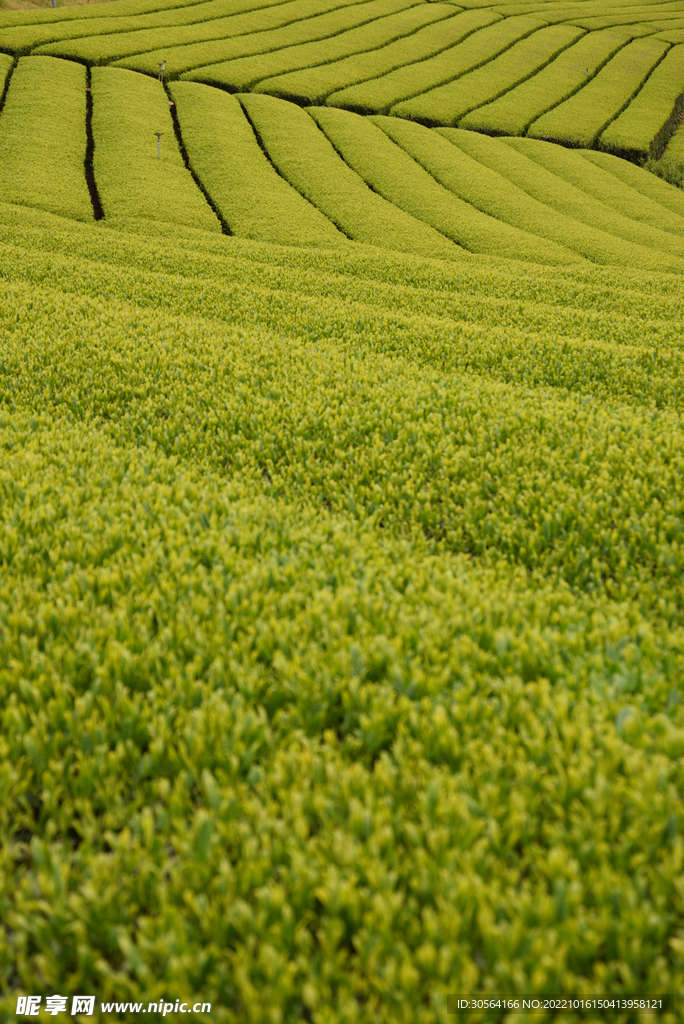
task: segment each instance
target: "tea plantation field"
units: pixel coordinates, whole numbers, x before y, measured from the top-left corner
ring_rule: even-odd
[[[18,997],[41,995],[40,1020],[154,1021],[174,1017],[176,1002],[201,1007],[182,1018],[210,1024],[403,1024],[681,1021],[684,1010],[684,253],[684,159],[684,5],[593,0],[492,3],[399,0],[118,0],[114,3],[0,12],[0,1021],[17,1021]],[[679,999],[672,1013],[449,1014],[446,997],[460,992]],[[70,1013],[74,995],[94,995],[94,1013]],[[45,1000],[60,994],[69,1005],[52,1017]]]
[[[167,78],[192,80],[221,86],[231,92],[253,90],[307,105],[324,104],[364,113],[393,114],[429,125],[469,128],[495,135],[523,135],[662,163],[661,172],[675,181],[684,173],[684,149],[678,130],[684,108],[684,10],[680,0],[526,0],[434,2],[427,0],[210,0],[122,0],[117,5],[6,12],[0,21],[0,51],[10,55],[45,54],[93,66],[110,65],[157,76],[159,65],[165,61]]]

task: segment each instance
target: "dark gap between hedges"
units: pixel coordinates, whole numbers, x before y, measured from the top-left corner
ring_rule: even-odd
[[[0,113],[2,113],[6,100],[13,74],[19,60],[15,57],[13,63],[7,76],[3,91],[0,97]]]
[[[184,164],[192,176],[193,180],[217,218],[225,235],[232,236],[233,233],[210,195],[191,165],[183,139],[175,105],[166,83],[163,86],[167,96],[175,135]]]
[[[94,139],[92,131],[93,100],[92,95],[91,70],[90,66],[86,66],[86,151],[84,165],[86,181],[90,195],[95,221],[104,219],[104,212],[96,185],[93,162],[94,156]]]
[[[649,159],[653,157],[655,151],[660,145],[660,141],[664,139],[661,149],[661,154],[666,147],[673,130],[669,129],[670,123],[676,115],[677,110],[682,98],[682,94],[678,97],[668,120],[652,141],[648,154],[645,158],[637,151],[629,149],[610,149],[600,146],[600,138],[610,125],[614,123],[646,86],[650,78],[669,53],[672,47],[661,55],[661,56],[638,87],[633,91],[629,98],[611,118],[603,126],[595,137],[593,146],[597,151],[608,152],[641,166]]]

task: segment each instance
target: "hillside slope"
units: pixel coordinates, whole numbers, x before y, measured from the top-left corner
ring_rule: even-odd
[[[0,680],[3,714],[1,759],[3,970],[10,980],[0,1005],[10,1015],[20,991],[98,992],[98,1000],[201,998],[212,1006],[204,1021],[324,1019],[447,1023],[446,995],[457,991],[683,992],[680,891],[684,733],[681,696],[682,622],[682,295],[679,277],[593,267],[549,268],[477,256],[455,264],[387,254],[360,245],[345,251],[295,249],[141,222],[137,235],[0,205],[1,489]]]

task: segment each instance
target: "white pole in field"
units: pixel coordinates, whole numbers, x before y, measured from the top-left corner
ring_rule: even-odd
[[[162,132],[154,132],[154,133],[158,140],[158,159],[161,159],[161,137],[162,137],[164,133]]]

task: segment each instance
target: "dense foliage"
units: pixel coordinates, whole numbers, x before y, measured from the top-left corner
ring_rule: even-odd
[[[94,992],[117,1000],[197,996],[212,1003],[211,1021],[445,1021],[446,993],[474,989],[681,992],[684,982],[681,893],[684,621],[682,585],[681,288],[676,278],[593,268],[555,269],[473,257],[452,266],[365,250],[309,252],[141,224],[139,237],[2,206],[0,233],[2,412],[0,641],[2,845],[0,971],[8,1014],[16,991]]]
[[[49,57],[20,58],[16,68],[6,67],[7,74],[12,73],[0,121],[0,195],[4,201],[34,206],[80,220],[92,220],[93,212],[84,174],[84,163],[86,152],[86,75],[83,66]],[[0,81],[6,77],[0,64]]]

